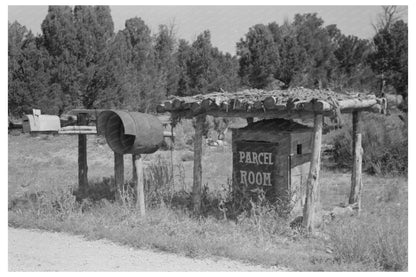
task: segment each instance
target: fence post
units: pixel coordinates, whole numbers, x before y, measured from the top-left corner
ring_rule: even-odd
[[[321,154],[322,130],[323,122],[323,118],[322,114],[315,114],[314,121],[314,128],[313,133],[314,133],[312,150],[310,170],[309,175],[307,180],[306,195],[306,199],[303,212],[303,225],[309,232],[313,232],[314,225],[313,227],[315,212],[315,205],[318,199],[319,187],[320,158]]]
[[[120,192],[123,191],[124,181],[124,158],[123,154],[120,154],[116,152],[114,152],[114,172],[115,186],[117,190],[115,196],[117,202],[121,201],[121,197]]]
[[[362,156],[363,152],[362,145],[361,124],[360,119],[360,112],[354,110],[352,119],[353,121],[353,135],[352,133],[353,141],[353,165],[351,179],[351,188],[349,200],[349,204],[356,204],[359,212],[361,208],[361,201],[362,179]]]
[[[145,201],[144,192],[143,171],[143,165],[142,161],[141,156],[140,154],[132,154],[134,167],[133,173],[133,177],[135,181],[136,185],[137,204],[136,206],[140,209],[140,213],[142,217],[145,216]]]
[[[193,176],[193,180],[192,199],[194,212],[197,214],[200,214],[201,202],[202,178],[202,143],[203,131],[205,120],[205,115],[200,115],[196,117],[195,133],[194,144],[194,155]]]
[[[88,176],[87,153],[87,138],[85,134],[79,134],[78,137],[78,170],[79,190],[82,192],[86,192],[86,191],[88,187]],[[83,126],[87,125],[86,118],[87,114],[83,113],[81,113],[77,115],[77,125],[79,126]]]

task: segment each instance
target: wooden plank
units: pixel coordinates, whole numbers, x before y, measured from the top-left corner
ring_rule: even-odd
[[[349,204],[357,204],[358,210],[362,209],[361,208],[361,202],[362,180],[362,153],[363,155],[362,145],[361,141],[362,141],[360,117],[360,113],[357,111],[355,111],[352,118],[353,122],[353,135],[352,133],[353,141],[353,166],[351,180],[351,189],[349,199]]]
[[[319,100],[313,103],[313,111],[314,111],[318,113],[322,113],[326,111],[331,111],[332,109],[331,105],[328,102]]]
[[[172,108],[173,110],[177,110],[181,108],[182,104],[186,101],[182,100],[181,100],[177,98],[175,98],[172,102]]]
[[[315,114],[314,119],[313,142],[311,158],[311,164],[306,186],[306,201],[304,206],[303,215],[303,225],[308,232],[313,232],[313,227],[315,211],[316,202],[318,198],[319,188],[320,157],[321,155],[322,132],[323,120],[323,114]]]
[[[58,130],[58,134],[69,135],[74,134],[72,135],[79,134],[86,134],[88,135],[93,134],[97,134],[97,131],[96,126],[67,126]]]
[[[86,114],[93,115],[98,114],[106,110],[104,109],[73,109],[69,111],[68,114],[76,114],[74,115],[81,114]]]
[[[193,176],[193,180],[192,199],[194,212],[197,214],[200,214],[201,203],[202,183],[202,145],[203,127],[206,119],[205,115],[200,115],[196,117],[195,135],[194,144],[194,155]]]
[[[123,154],[121,154],[114,152],[114,173],[115,185],[117,189],[115,199],[116,197],[116,201],[121,201],[120,193],[123,191],[124,181],[124,163]]]
[[[339,101],[338,102],[341,110],[348,109],[359,109],[368,108],[372,106],[377,104],[377,99],[348,99]]]
[[[208,98],[209,99],[204,99],[201,103],[201,108],[206,111],[211,110],[209,109],[213,109],[215,108],[215,104],[212,100]]]
[[[172,101],[165,101],[163,105],[164,105],[165,112],[166,111],[172,111],[173,109]]]
[[[58,134],[63,135],[78,135],[82,134],[87,135],[96,135],[97,133],[97,131],[87,130],[73,130],[63,131],[59,130],[58,133]]]
[[[139,210],[140,208],[140,214],[143,218],[145,215],[145,201],[144,192],[143,171],[143,165],[142,161],[141,156],[140,154],[133,154],[134,167],[136,174],[135,178],[137,197],[137,201],[136,205]]]
[[[191,111],[195,113],[197,113],[201,112],[201,102],[199,101],[195,101],[197,102],[193,102],[191,105]]]
[[[264,99],[263,104],[266,109],[273,109],[275,106],[277,102],[277,97],[273,96],[269,96]]]
[[[164,104],[160,104],[156,106],[156,109],[157,113],[165,113],[166,111]]]
[[[85,134],[82,134],[78,135],[78,176],[79,190],[82,192],[86,192],[86,191],[88,187],[88,175],[87,152],[87,137]],[[77,117],[77,121],[78,125],[85,125],[87,124],[86,119],[86,114],[84,113],[80,113]]]
[[[264,109],[263,102],[261,101],[255,101],[252,106],[253,106],[253,109],[256,110],[260,110]]]

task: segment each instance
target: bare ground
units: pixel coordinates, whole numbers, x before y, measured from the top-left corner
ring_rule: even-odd
[[[266,268],[223,259],[216,260],[210,259],[194,259],[187,257],[147,250],[135,249],[115,244],[107,240],[89,241],[79,236],[73,236],[62,233],[56,233],[32,230],[9,228],[8,235],[8,267],[9,271],[127,271],[277,271],[277,268]]]

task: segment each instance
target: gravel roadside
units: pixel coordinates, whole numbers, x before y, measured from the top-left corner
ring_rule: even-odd
[[[79,236],[74,236],[63,233],[55,233],[36,230],[32,230],[9,228],[8,235],[8,265],[9,271],[160,271],[277,271],[280,269],[274,268],[267,268],[260,266],[251,265],[225,259],[195,259],[174,254],[158,252],[150,250],[141,250],[118,245],[107,240],[89,241]]]

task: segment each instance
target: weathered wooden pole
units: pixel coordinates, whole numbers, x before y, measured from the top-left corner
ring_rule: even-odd
[[[132,155],[133,165],[133,177],[135,181],[136,185],[137,200],[136,205],[140,210],[140,212],[141,216],[145,216],[145,199],[144,194],[143,173],[143,165],[142,161],[141,156],[140,154],[134,154]]]
[[[194,213],[199,214],[200,213],[201,203],[202,179],[202,143],[203,131],[205,120],[205,115],[200,115],[196,117],[195,133],[194,144],[194,156],[193,177],[193,181],[192,198]]]
[[[354,110],[352,119],[353,123],[353,152],[353,164],[351,180],[351,190],[349,198],[349,204],[357,204],[359,211],[361,208],[361,201],[362,179],[362,153],[363,155],[362,142],[361,128],[360,117],[360,112]]]
[[[123,154],[120,154],[116,152],[114,152],[114,176],[116,189],[117,189],[115,197],[116,197],[116,201],[120,201],[121,199],[121,195],[119,194],[123,191],[124,181],[124,158]]]
[[[88,176],[87,153],[87,138],[86,134],[79,134],[78,137],[78,170],[79,190],[83,192],[87,191],[88,185]],[[86,118],[87,114],[83,113],[81,113],[77,115],[77,125],[79,126],[83,126],[87,125]]]
[[[306,199],[303,211],[303,225],[307,231],[312,232],[313,228],[316,201],[318,200],[319,186],[320,159],[321,153],[322,131],[323,122],[323,118],[322,114],[315,114],[314,120],[313,141],[310,170],[307,181],[306,194]]]

